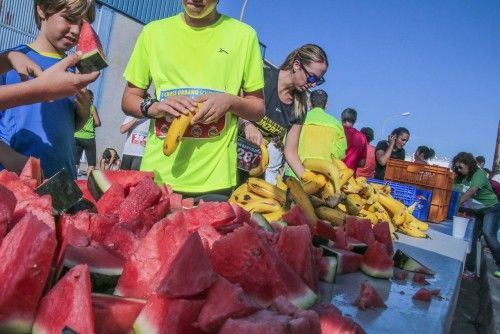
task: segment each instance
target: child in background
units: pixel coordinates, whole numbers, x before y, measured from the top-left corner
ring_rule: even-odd
[[[8,144],[17,152],[26,156],[33,156],[39,158],[46,178],[52,176],[62,168],[66,168],[71,175],[76,179],[74,131],[83,125],[88,118],[90,103],[90,97],[86,89],[76,93],[76,98],[63,98],[53,101],[10,108],[0,113],[0,139]],[[34,0],[35,20],[39,29],[39,34],[33,43],[29,45],[21,45],[12,50],[23,53],[39,66],[42,70],[58,63],[77,42],[83,20],[93,21],[95,14],[95,5],[94,0]],[[0,84],[19,84],[20,78],[16,71],[10,71],[0,77]]]
[[[87,169],[86,174],[89,175],[92,170],[95,169],[96,163],[96,151],[95,128],[101,126],[101,121],[97,109],[93,104],[94,96],[93,92],[90,90],[88,90],[91,98],[91,103],[89,116],[85,124],[79,131],[75,132],[76,152],[75,161],[76,159],[76,167],[78,171],[83,151],[86,157],[87,163]]]
[[[121,163],[120,158],[116,150],[112,148],[106,148],[103,152],[103,153],[99,160],[99,169],[102,170],[119,170],[120,168]]]

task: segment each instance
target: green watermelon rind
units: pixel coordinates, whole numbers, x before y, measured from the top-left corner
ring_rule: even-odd
[[[318,299],[319,298],[317,294],[312,291],[311,289],[306,286],[305,290],[302,294],[294,296],[289,295],[285,297],[293,304],[299,308],[303,309],[307,309],[314,305]]]
[[[399,268],[408,271],[421,273],[429,275],[433,275],[436,274],[432,270],[415,259],[402,251],[399,248],[393,256],[394,265]]]
[[[10,320],[0,324],[0,333],[10,333],[14,334],[21,333],[31,333],[32,330],[33,320],[21,320],[17,319],[15,320]]]
[[[80,73],[90,73],[95,71],[99,71],[109,66],[103,54],[97,49],[90,52],[85,53],[81,58],[76,65],[77,68]]]
[[[88,178],[87,183],[87,187],[92,196],[95,200],[99,200],[100,197],[111,187],[111,183],[103,171],[97,170],[92,170]]]
[[[393,267],[390,267],[392,268],[386,270],[382,270],[376,269],[362,262],[361,265],[361,270],[366,274],[372,277],[379,278],[391,278],[393,275]]]
[[[133,330],[135,334],[150,334],[156,333],[160,332],[151,325],[147,320],[145,316],[141,312],[135,321],[133,326]]]
[[[334,283],[336,278],[337,269],[338,261],[336,257],[332,256],[331,256],[322,257],[328,259],[329,266],[328,267],[327,273],[324,277],[320,277],[320,280],[330,283]]]
[[[253,214],[252,212],[251,218],[255,223],[263,229],[270,232],[274,232],[274,230],[270,224],[267,220],[262,214],[255,212]]]

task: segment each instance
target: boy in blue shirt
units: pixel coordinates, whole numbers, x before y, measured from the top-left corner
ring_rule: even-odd
[[[21,106],[0,111],[0,139],[8,144],[17,152],[26,156],[33,156],[39,158],[46,177],[50,177],[61,169],[66,168],[71,175],[76,179],[76,174],[74,158],[75,154],[74,132],[83,125],[88,117],[90,105],[90,95],[83,89],[75,97],[58,99],[53,101]],[[81,25],[84,19],[92,23],[95,15],[95,5],[94,0],[82,0],[78,1],[62,0],[35,0],[35,20],[40,31],[38,36],[32,44],[19,46],[12,50],[23,53],[39,66],[43,70],[59,62],[78,40]],[[16,84],[20,83],[20,77],[16,71],[9,71],[0,77],[0,84]]]

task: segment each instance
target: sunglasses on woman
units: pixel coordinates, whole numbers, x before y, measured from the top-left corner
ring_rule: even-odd
[[[316,84],[316,86],[318,86],[324,83],[325,81],[324,77],[318,78],[316,75],[312,74],[309,73],[303,64],[302,61],[299,61],[299,63],[302,69],[306,75],[306,80],[308,84]]]

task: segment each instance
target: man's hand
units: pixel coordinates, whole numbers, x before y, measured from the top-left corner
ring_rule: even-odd
[[[199,103],[203,103],[202,107],[198,111],[193,117],[191,124],[201,123],[202,124],[208,124],[213,123],[217,121],[226,114],[226,113],[231,107],[232,96],[228,94],[224,93],[210,93],[198,97],[195,101]]]
[[[88,86],[89,84],[97,79],[99,75],[98,71],[86,74],[72,73],[67,71],[68,68],[75,65],[82,55],[74,54],[66,57],[54,65],[42,72],[38,78],[34,80],[39,88],[43,93],[44,100],[54,100],[68,96],[77,95],[80,90]]]
[[[262,142],[263,138],[262,134],[258,129],[256,126],[249,122],[246,124],[244,129],[245,137],[247,140],[257,146],[260,146]]]
[[[75,96],[76,98],[75,103],[78,109],[82,111],[90,111],[90,109],[92,102],[92,97],[87,89],[83,88],[85,89],[80,90]]]
[[[170,120],[183,114],[188,114],[189,111],[194,111],[197,105],[195,101],[191,98],[187,96],[171,96],[166,99],[162,101],[154,103],[148,110],[148,114],[153,118],[160,118],[164,117]]]
[[[27,81],[31,77],[38,77],[42,73],[42,69],[26,55],[20,52],[12,51],[8,53],[7,57],[12,67],[19,75],[22,81]]]

